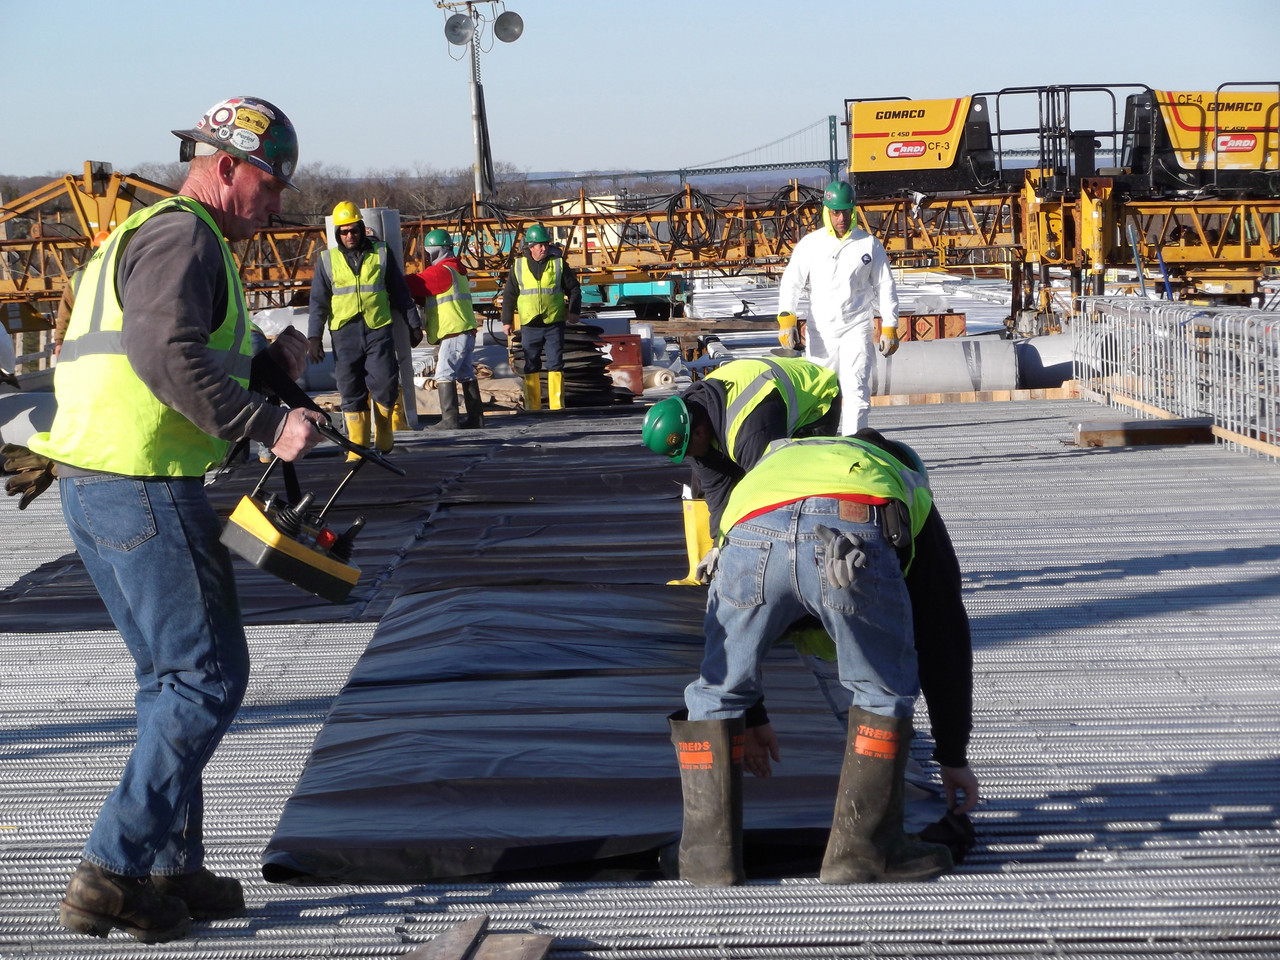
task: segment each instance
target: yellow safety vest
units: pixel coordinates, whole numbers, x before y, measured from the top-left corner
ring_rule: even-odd
[[[851,437],[815,437],[811,438],[780,440],[771,443],[759,461],[733,489],[722,515],[720,533],[722,540],[742,518],[771,507],[780,506],[810,497],[861,495],[904,502],[910,511],[912,539],[920,532],[932,506],[932,497],[926,472],[904,463],[874,444]]]
[[[212,333],[206,348],[220,355],[224,372],[243,387],[248,386],[251,357],[250,331],[244,293],[230,248],[212,218],[194,198],[172,197],[130,216],[92,256],[86,265],[81,290],[88,292],[76,299],[54,376],[57,412],[50,432],[33,435],[28,448],[57,462],[81,468],[131,476],[201,476],[225,455],[229,443],[202,431],[181,414],[162,403],[138,377],[130,365],[122,344],[123,309],[115,283],[118,258],[132,232],[152,217],[173,210],[198,216],[217,235],[223,256],[228,295],[226,316]]]
[[[523,326],[537,320],[551,324],[565,321],[568,312],[563,293],[560,288],[562,271],[562,258],[549,256],[540,277],[534,277],[528,265],[527,258],[522,256],[516,260],[515,269],[518,292],[516,308]]]
[[[783,397],[787,412],[787,435],[792,436],[798,429],[817,420],[828,412],[840,388],[836,372],[801,358],[781,358],[745,358],[723,365],[708,375],[708,379],[717,379],[726,384],[726,455],[737,464],[736,447],[738,433],[747,416],[767,398],[777,393]]]
[[[361,261],[359,277],[353,273],[341,246],[328,250],[329,277],[332,289],[330,304],[330,329],[337,330],[360,314],[368,328],[378,328],[389,324],[393,318],[385,281],[388,258],[386,243],[375,240],[372,251],[366,253]]]
[[[451,267],[446,266],[452,281],[449,289],[426,300],[424,311],[424,326],[427,342],[436,344],[446,337],[477,329],[477,323],[474,314],[468,279]]]

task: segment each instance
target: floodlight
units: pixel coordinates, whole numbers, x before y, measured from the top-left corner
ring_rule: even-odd
[[[497,17],[493,28],[495,36],[502,42],[513,42],[521,36],[523,31],[523,22],[521,17],[513,11],[506,11]]]
[[[447,41],[454,45],[463,46],[470,42],[474,34],[475,26],[473,19],[466,14],[456,13],[449,17],[445,24],[444,31]]]

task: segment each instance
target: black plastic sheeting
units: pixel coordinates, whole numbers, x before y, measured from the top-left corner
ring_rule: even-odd
[[[534,581],[476,584],[401,597],[391,606],[327,718],[302,775],[264,855],[264,877],[274,882],[386,883],[465,879],[657,878],[658,849],[679,833],[681,814],[679,778],[665,716],[683,705],[682,688],[696,676],[703,649],[704,588]],[[831,819],[845,731],[821,698],[813,677],[788,644],[774,649],[766,667],[767,700],[784,757],[772,779],[745,778],[744,801],[750,868],[759,875],[816,870]]]

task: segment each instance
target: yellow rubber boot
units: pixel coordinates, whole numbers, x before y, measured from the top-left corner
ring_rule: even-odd
[[[535,411],[541,408],[541,395],[540,379],[537,373],[523,375],[523,384],[524,406],[527,411]]]
[[[713,543],[710,528],[709,507],[704,499],[684,499],[682,503],[686,549],[689,566],[686,577],[678,580],[668,581],[668,585],[699,585],[695,570],[704,555],[712,549]]]
[[[391,451],[394,445],[394,436],[392,422],[393,413],[392,409],[375,402],[373,406],[373,419],[374,445],[377,450],[383,453],[387,453]]]
[[[558,410],[563,409],[563,371],[548,371],[548,407],[552,410]]]
[[[356,412],[344,412],[348,439],[353,443],[367,447],[369,443],[370,429],[370,415],[368,411],[360,411]],[[361,459],[356,453],[348,452],[346,458],[349,462]]]
[[[405,431],[412,429],[407,420],[405,409],[405,397],[403,388],[399,393],[393,407],[392,418],[392,430]]]

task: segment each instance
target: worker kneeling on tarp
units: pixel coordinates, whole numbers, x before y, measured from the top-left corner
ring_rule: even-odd
[[[734,488],[720,522],[720,566],[710,586],[705,620],[706,646],[699,678],[684,691],[687,709],[671,716],[670,723],[681,771],[685,821],[679,849],[679,876],[700,886],[742,883],[742,778],[744,750],[756,775],[769,775],[768,758],[779,759],[778,741],[764,710],[761,665],[771,646],[807,614],[817,618],[834,643],[841,684],[851,692],[847,742],[831,831],[819,878],[825,883],[926,880],[953,868],[949,848],[909,837],[903,831],[903,793],[915,700],[923,681],[949,808],[963,814],[978,802],[978,782],[967,765],[966,751],[972,721],[970,637],[960,594],[959,570],[947,531],[932,503],[926,471],[913,450],[867,429],[852,437],[778,440]],[[928,606],[917,604],[925,622],[913,624],[912,595],[932,593]],[[909,594],[907,577],[917,580]]]

